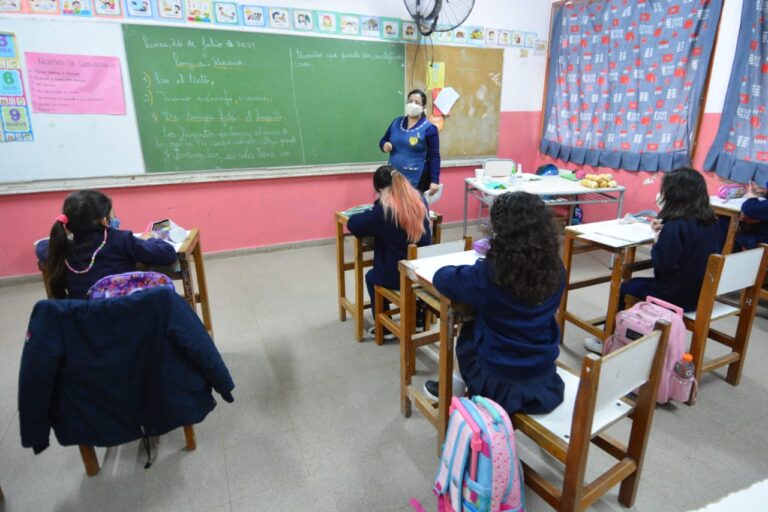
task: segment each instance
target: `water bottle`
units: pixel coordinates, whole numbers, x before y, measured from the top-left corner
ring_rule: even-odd
[[[694,369],[695,369],[692,355],[689,353],[685,353],[682,357],[680,361],[675,364],[674,370],[677,376],[682,380],[689,380],[693,379],[694,375]]]
[[[523,180],[522,171],[522,163],[517,163],[516,167],[516,171],[513,176],[513,190],[518,191],[522,190],[522,184]]]

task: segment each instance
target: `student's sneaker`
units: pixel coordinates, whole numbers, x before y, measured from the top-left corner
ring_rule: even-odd
[[[423,390],[427,398],[437,403],[439,394],[439,381],[435,380],[428,380],[424,382]],[[461,377],[455,374],[453,376],[453,396],[463,397],[466,393],[466,385]]]
[[[386,329],[385,328],[383,335],[383,339],[386,340],[391,340],[395,339],[395,335],[391,332]],[[375,337],[375,326],[374,326],[370,328],[369,328],[367,332],[370,338],[374,339]]]
[[[584,347],[588,350],[597,354],[602,355],[603,353],[603,341],[593,337],[589,337],[584,339]]]

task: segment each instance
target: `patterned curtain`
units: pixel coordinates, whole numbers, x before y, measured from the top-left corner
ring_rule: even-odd
[[[550,156],[575,163],[629,170],[667,171],[690,163],[690,151],[693,134],[702,105],[701,98],[723,0],[580,0],[558,7],[554,18],[545,116],[546,122],[540,150]]]
[[[735,57],[718,132],[705,161],[704,169],[715,170],[719,176],[742,183],[754,180],[761,186],[765,186],[768,179],[768,114],[766,110],[768,97],[768,0],[743,0],[742,16]]]

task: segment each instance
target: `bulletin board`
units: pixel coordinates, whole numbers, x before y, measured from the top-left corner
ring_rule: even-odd
[[[503,49],[444,46],[430,46],[407,44],[406,49],[406,82],[414,87],[426,90],[431,113],[431,87],[435,85],[432,78],[428,79],[428,67],[431,62],[444,64],[444,85],[452,87],[461,95],[446,119],[440,134],[441,158],[466,158],[497,155],[503,67]]]

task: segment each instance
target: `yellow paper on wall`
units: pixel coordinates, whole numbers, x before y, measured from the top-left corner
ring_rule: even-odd
[[[427,90],[430,90],[434,88],[445,88],[445,62],[433,62],[427,65],[427,79],[426,77]]]

